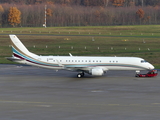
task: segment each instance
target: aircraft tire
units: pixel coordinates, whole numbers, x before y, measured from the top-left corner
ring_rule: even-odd
[[[77,78],[81,78],[83,76],[81,74],[77,74]]]
[[[79,73],[78,75],[77,73],[77,78],[80,78],[84,76],[84,73]]]
[[[135,77],[139,77],[140,76],[136,74]]]

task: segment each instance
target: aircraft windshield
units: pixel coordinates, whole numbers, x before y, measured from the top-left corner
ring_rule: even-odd
[[[148,61],[142,60],[141,59],[141,63],[146,63]]]

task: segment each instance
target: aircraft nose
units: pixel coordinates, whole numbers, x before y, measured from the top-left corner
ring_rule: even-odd
[[[154,66],[150,64],[149,67],[150,71],[151,70],[155,68]]]

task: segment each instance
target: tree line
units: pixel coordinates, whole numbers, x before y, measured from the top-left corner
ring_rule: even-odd
[[[45,5],[47,5],[46,8],[46,19],[47,27],[60,26],[97,26],[118,25],[128,25],[149,24],[159,24],[160,22],[160,10],[159,6],[137,6],[123,7],[119,5],[118,4],[119,7],[112,6],[108,7],[96,6],[85,6],[77,5],[55,4],[51,4],[50,2],[46,3],[36,4],[32,5],[22,4],[7,4],[9,3],[0,4],[0,26],[3,27],[17,26],[20,27],[42,27],[44,23],[45,17]],[[63,0],[58,0],[61,1]],[[68,0],[71,1],[73,0]]]
[[[158,0],[1,0],[0,3],[18,4],[28,4],[26,5],[33,4],[40,4],[45,3],[67,5],[73,5],[90,6],[101,6],[105,7],[110,6],[133,6],[131,5],[138,6],[155,6],[160,4],[160,1]]]

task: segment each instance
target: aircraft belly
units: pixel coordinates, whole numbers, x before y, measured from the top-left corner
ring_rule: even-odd
[[[126,67],[120,66],[122,67],[118,66],[119,67],[115,66],[110,66],[112,67],[107,67],[109,71],[110,70],[144,70],[144,68],[138,67]]]
[[[91,69],[86,67],[85,69],[85,67],[81,68],[79,67],[77,68],[72,67],[68,68],[64,68],[67,70],[72,71],[89,71]]]

